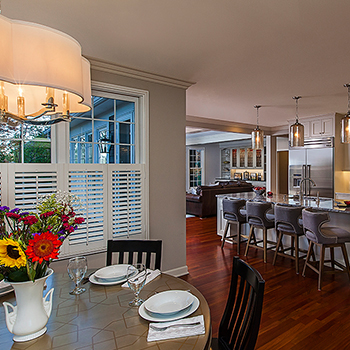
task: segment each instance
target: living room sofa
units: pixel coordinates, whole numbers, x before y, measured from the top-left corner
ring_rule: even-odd
[[[202,218],[216,215],[217,211],[217,200],[216,195],[222,194],[226,194],[244,192],[251,192],[253,188],[252,184],[248,183],[244,181],[234,181],[230,181],[220,182],[213,185],[207,186],[198,186],[197,188],[193,189],[193,193],[186,193],[186,213],[192,215],[198,216]]]

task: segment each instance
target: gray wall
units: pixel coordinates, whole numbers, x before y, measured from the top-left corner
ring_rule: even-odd
[[[146,90],[150,91],[149,156],[150,167],[149,182],[149,217],[150,239],[163,239],[162,271],[166,271],[186,267],[186,232],[185,209],[185,129],[186,115],[186,90],[160,84],[93,70],[91,80]]]

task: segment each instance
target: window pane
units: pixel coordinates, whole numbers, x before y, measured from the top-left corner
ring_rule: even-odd
[[[25,142],[24,145],[24,163],[50,163],[51,161],[51,143],[46,141],[44,138],[43,141],[37,141],[37,139],[34,139],[36,140]]]
[[[0,160],[2,163],[6,163],[10,162],[17,163],[21,162],[21,141],[11,140],[0,140]]]
[[[121,163],[119,164],[126,163],[134,163],[134,159],[132,159],[133,157],[131,153],[133,149],[133,147],[123,145],[119,145],[118,147],[117,145],[117,163]]]
[[[70,139],[71,143],[70,150],[71,163],[135,163],[135,103],[132,102],[94,96],[92,99],[93,105],[92,107],[91,118],[86,114],[76,114],[70,125]],[[106,141],[108,145],[108,151],[101,149],[106,146]],[[104,140],[103,145],[99,140]],[[82,144],[86,144],[85,148]]]
[[[114,101],[113,99],[97,97],[95,98],[94,99],[94,117],[95,119],[114,120]]]

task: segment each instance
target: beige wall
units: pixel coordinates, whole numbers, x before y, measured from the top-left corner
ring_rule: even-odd
[[[98,71],[92,70],[92,80],[95,81],[125,86],[149,91],[150,100],[149,145],[149,162],[150,166],[149,175],[149,217],[150,239],[163,239],[162,271],[186,268],[186,232],[185,209],[185,132],[186,110],[186,89],[174,87]]]

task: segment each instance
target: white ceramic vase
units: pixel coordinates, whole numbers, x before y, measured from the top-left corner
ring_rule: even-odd
[[[46,325],[51,314],[52,308],[52,299],[54,288],[52,288],[43,298],[43,290],[46,279],[53,274],[53,270],[48,268],[46,276],[43,277],[34,281],[18,282],[10,282],[14,289],[16,298],[17,305],[13,306],[10,302],[2,302],[5,310],[6,324],[9,331],[14,334],[13,340],[17,342],[22,342],[34,339],[45,333],[47,329]]]

